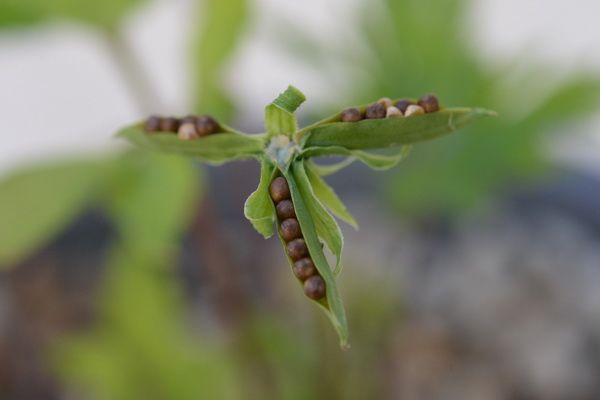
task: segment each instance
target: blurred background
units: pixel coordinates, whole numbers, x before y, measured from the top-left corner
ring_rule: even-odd
[[[438,0],[306,0],[300,3],[269,0],[0,0],[0,398],[10,400],[67,399],[515,399],[600,399],[600,50],[599,3],[594,0]],[[499,116],[442,139],[416,146],[408,160],[382,175],[356,164],[328,179],[358,219],[360,231],[343,226],[346,242],[340,288],[349,318],[351,350],[342,352],[325,316],[303,298],[276,240],[263,240],[243,217],[243,202],[258,184],[258,164],[242,161],[214,169],[179,158],[139,153],[111,136],[119,128],[154,112],[166,114],[209,113],[247,132],[262,132],[263,107],[290,83],[300,88],[309,99],[300,112],[300,124],[381,97],[416,97],[432,91],[448,106],[479,106],[497,110]]]

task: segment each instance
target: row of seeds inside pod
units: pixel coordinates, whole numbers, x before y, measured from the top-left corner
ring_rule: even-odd
[[[407,117],[413,115],[417,115],[439,111],[439,103],[437,97],[433,95],[424,95],[416,102],[409,99],[403,99],[394,103],[388,98],[382,98],[367,107],[363,114],[358,108],[349,108],[341,112],[341,122],[356,122],[365,119],[378,119],[394,117]]]
[[[303,282],[305,295],[314,300],[322,299],[326,294],[326,286],[324,280],[319,274],[311,258],[302,233],[300,225],[297,219],[288,184],[284,177],[277,177],[270,183],[270,195],[276,207],[276,211],[279,222],[279,231],[281,236],[286,243],[286,250],[288,255],[293,262],[293,273],[299,280]]]
[[[176,133],[179,138],[183,140],[191,140],[217,133],[223,130],[215,119],[207,115],[200,116],[200,117],[191,115],[180,119],[173,117],[163,117],[154,115],[145,120],[144,128],[147,133],[167,132]]]

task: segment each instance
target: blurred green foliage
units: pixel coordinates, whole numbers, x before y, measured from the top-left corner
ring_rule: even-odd
[[[547,171],[549,165],[543,154],[541,137],[558,129],[566,123],[591,115],[600,105],[600,75],[586,76],[577,72],[565,77],[550,66],[535,67],[525,58],[495,61],[493,66],[482,60],[472,46],[477,40],[467,29],[467,12],[471,4],[470,0],[451,0],[428,2],[416,0],[381,0],[366,2],[360,16],[360,40],[351,45],[332,48],[303,36],[290,20],[277,36],[303,62],[310,62],[315,68],[342,63],[353,67],[360,74],[350,78],[352,88],[336,107],[341,107],[385,96],[418,97],[431,91],[439,96],[443,105],[460,106],[478,105],[498,112],[499,116],[463,130],[460,134],[427,143],[415,150],[392,177],[387,187],[394,205],[398,210],[419,215],[431,211],[456,212],[480,204],[508,185],[518,183]]]

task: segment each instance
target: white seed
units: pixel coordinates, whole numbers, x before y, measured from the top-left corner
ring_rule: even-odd
[[[386,118],[395,117],[401,117],[403,116],[402,112],[398,108],[394,106],[391,106],[387,108],[386,113]]]
[[[193,123],[188,122],[181,125],[178,131],[178,138],[182,140],[191,140],[195,139],[199,137],[196,130],[195,124]]]
[[[393,104],[391,99],[386,97],[383,97],[376,102],[383,105],[386,109],[392,106]]]
[[[420,106],[416,105],[409,105],[406,110],[404,115],[407,117],[413,115],[418,115],[425,114],[425,113],[424,109]]]

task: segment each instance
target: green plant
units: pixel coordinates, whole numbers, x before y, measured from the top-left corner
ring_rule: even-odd
[[[278,231],[282,243],[286,248],[290,265],[308,255],[325,283],[325,297],[319,294],[321,284],[312,280],[305,282],[305,291],[329,317],[339,336],[341,347],[347,346],[348,332],[344,308],[335,283],[335,276],[340,272],[343,241],[341,231],[332,213],[355,227],[355,221],[341,201],[321,176],[343,168],[356,159],[375,169],[391,168],[404,158],[410,145],[449,133],[481,117],[494,114],[486,110],[465,108],[447,108],[437,111],[437,103],[432,113],[402,117],[385,118],[385,114],[369,116],[369,111],[379,104],[355,107],[368,118],[357,122],[343,122],[341,112],[299,130],[294,112],[306,99],[298,89],[291,86],[265,108],[266,133],[246,134],[221,124],[215,133],[191,141],[187,132],[180,131],[177,136],[170,132],[150,130],[144,121],[120,130],[118,135],[145,149],[185,155],[215,165],[229,161],[243,159],[257,159],[261,164],[261,176],[257,190],[250,195],[246,202],[244,212],[257,231],[267,238],[273,235],[277,215],[275,203],[291,199],[295,214],[301,230],[302,238],[285,237]],[[341,156],[349,159],[335,165],[322,168],[311,159],[319,156]],[[325,255],[321,240],[336,258],[335,265],[331,268]],[[381,154],[364,151],[382,148],[400,148],[391,154]],[[152,127],[158,126],[152,116]],[[391,101],[383,98],[378,103]]]

